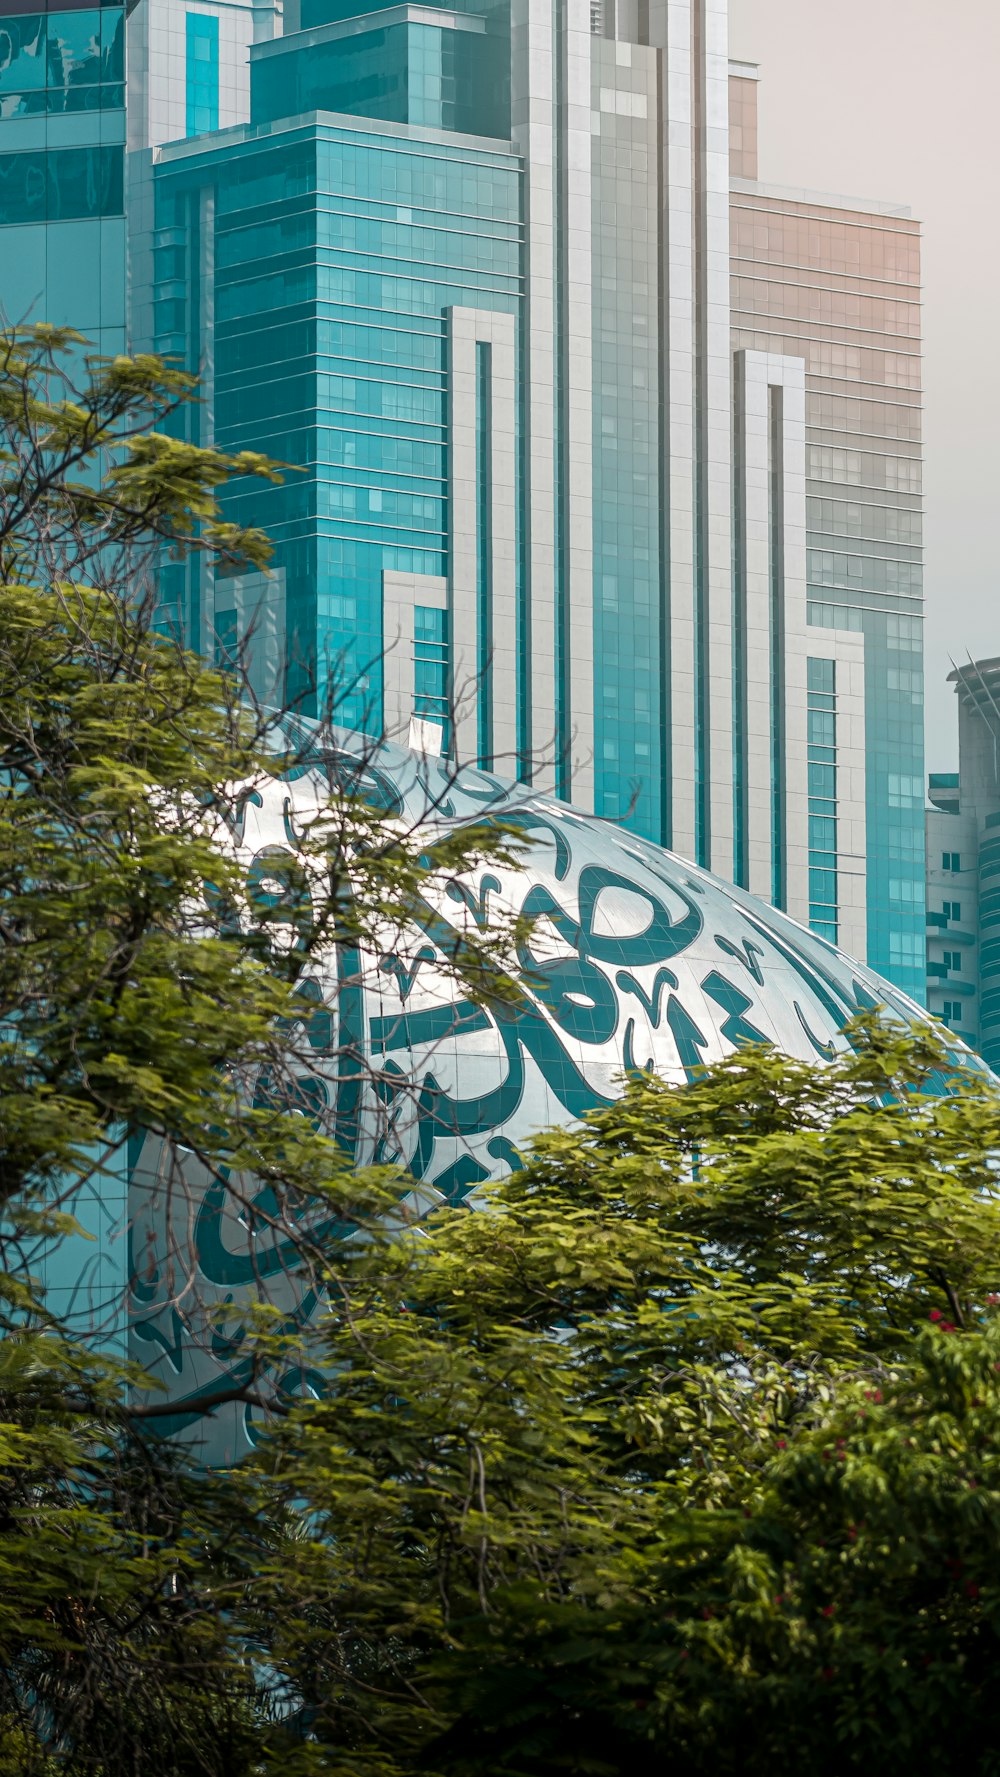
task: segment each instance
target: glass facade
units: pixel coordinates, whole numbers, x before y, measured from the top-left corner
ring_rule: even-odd
[[[811,656],[807,662],[808,787],[809,851],[809,922],[812,929],[832,943],[838,940],[837,827],[837,747],[836,662]]]
[[[275,53],[260,58],[254,70],[252,120],[299,116],[317,110],[505,139],[510,135],[509,83],[501,72],[509,63],[509,43],[500,23],[507,17],[502,9],[494,10],[498,30],[473,29],[472,21],[453,18],[440,26],[406,20],[360,32],[333,24],[307,32],[302,49],[290,54],[279,40]]]
[[[20,13],[0,18],[0,120],[106,109],[120,109],[124,103],[124,14],[120,5],[99,9]]]
[[[334,704],[340,721],[377,730],[385,724],[385,577],[406,578],[409,710],[435,720],[458,689],[456,661],[479,683],[470,730],[450,737],[466,756],[512,770],[746,884],[856,950],[917,996],[924,984],[919,228],[900,211],[783,193],[758,183],[755,70],[729,62],[723,8],[670,0],[689,23],[690,69],[664,82],[667,7],[581,9],[539,0],[528,33],[506,0],[359,8],[348,0],[289,0],[283,20],[202,0],[139,0],[129,20],[129,155],[126,169],[123,7],[79,8],[0,18],[0,209],[6,310],[72,323],[109,351],[125,344],[125,206],[131,222],[131,340],[204,372],[205,401],[179,420],[195,441],[260,449],[290,466],[280,487],[230,487],[228,512],[266,527],[276,543],[275,574],[256,580],[165,562],[158,623],[228,661],[262,620],[275,695]],[[864,678],[865,762],[821,758],[830,725],[850,751]],[[707,119],[727,117],[732,179]],[[834,672],[836,692],[805,681],[807,659]],[[829,768],[842,792],[832,813],[816,785]],[[767,412],[744,410],[754,376],[766,383]],[[682,135],[693,151],[683,167],[666,152]],[[785,622],[803,584],[808,620]],[[805,550],[797,511],[805,462]],[[753,553],[766,530],[767,571]]]
[[[868,961],[919,1000],[924,996],[923,681],[919,227],[908,215],[785,196],[737,176],[732,198],[731,259],[734,340],[740,346],[804,358],[807,396],[807,573],[810,623],[864,634],[866,687]]]
[[[219,124],[219,22],[217,17],[188,12],[186,18],[186,131],[189,137],[217,130]]]
[[[971,662],[948,675],[957,692],[959,772],[928,776],[926,925],[927,1001],[930,1010],[980,1053],[995,1071],[1000,1065],[1000,749],[1000,659]]]
[[[3,9],[0,2],[0,311],[7,322],[44,322],[75,327],[103,353],[120,352],[126,343],[126,260],[124,170],[125,115],[124,6]],[[43,1284],[51,1310],[108,1343],[119,1339],[126,1252],[126,1189],[124,1158],[120,1168],[95,1177],[66,1205],[84,1230],[80,1235],[26,1254],[27,1265]]]
[[[414,637],[415,641],[414,714],[420,719],[432,721],[442,726],[443,734],[443,747],[448,748],[448,632],[447,613],[439,609],[417,606],[415,611]]]
[[[520,162],[509,154],[325,124],[277,128],[263,137],[163,164],[156,177],[155,252],[166,273],[156,308],[156,348],[198,364],[204,352],[205,283],[212,280],[214,435],[221,448],[259,448],[291,466],[280,488],[233,488],[227,498],[232,516],[267,528],[284,574],[287,693],[310,710],[332,694],[341,722],[377,728],[381,721],[382,575],[387,571],[443,577],[447,572],[447,312],[454,306],[519,313],[521,282]],[[209,591],[176,571],[164,587],[164,620],[179,616],[189,633],[210,641]],[[216,609],[231,607],[221,579],[213,591]]]
[[[314,708],[333,691],[340,720],[378,729],[384,722],[384,576],[429,576],[445,588],[439,599],[414,590],[407,620],[413,713],[456,694],[456,659],[479,681],[471,730],[454,742],[489,765],[495,725],[511,715],[507,751],[546,786],[745,882],[827,936],[838,935],[913,994],[923,994],[923,939],[919,234],[909,217],[885,208],[810,201],[757,184],[757,81],[747,64],[729,64],[719,9],[690,7],[691,90],[664,87],[659,8],[631,42],[627,22],[598,5],[585,23],[553,0],[536,8],[534,36],[519,36],[506,1],[359,10],[347,0],[300,0],[286,9],[285,34],[252,46],[246,129],[213,135],[210,97],[226,54],[215,17],[187,12],[187,128],[205,139],[160,149],[151,177],[149,345],[210,369],[211,436],[222,446],[259,448],[293,465],[280,489],[231,489],[230,511],[264,524],[276,540],[279,575],[258,596],[273,609],[286,680],[281,691]],[[233,611],[241,631],[247,591],[167,566],[161,617],[210,648]],[[765,506],[745,513],[763,465],[734,380],[734,352],[768,382]],[[866,760],[837,766],[820,757],[825,720],[856,730],[863,688]],[[497,578],[497,473],[510,474],[512,593]],[[728,93],[732,182],[722,177],[705,122]],[[663,160],[671,130],[686,129],[695,148],[683,192]],[[512,398],[514,467],[497,469],[497,389]],[[805,685],[806,657],[835,671],[838,710],[816,701],[835,694]],[[749,554],[767,526],[770,584],[759,595]],[[839,812],[815,786],[829,767],[851,791]],[[452,358],[452,317],[474,317],[468,357]],[[761,774],[766,772],[767,869],[760,869]],[[513,361],[491,328],[499,316],[513,323]],[[799,544],[800,463],[806,476],[805,551]],[[804,585],[803,617],[785,620]]]
[[[0,300],[6,318],[74,326],[104,352],[121,351],[125,340],[125,225],[124,221],[125,11],[122,5],[0,12]]]
[[[227,668],[249,653],[255,690],[374,733],[387,726],[390,705],[478,764],[524,777],[623,827],[739,881],[833,942],[842,942],[919,999],[924,991],[919,227],[900,211],[780,192],[757,183],[757,82],[749,65],[729,63],[725,6],[698,0],[570,6],[563,0],[358,5],[349,1],[140,0],[126,8],[0,3],[0,295],[6,315],[74,325],[104,351],[154,349],[202,374],[204,399],[175,417],[193,442],[259,450],[287,465],[282,485],[234,484],[223,495],[229,517],[266,528],[276,545],[273,574],[241,575],[164,561],[157,621]],[[1000,1041],[1000,843],[988,823],[979,837],[944,841],[929,923],[932,981],[949,1022],[970,1029],[982,924],[982,1042]],[[111,1288],[124,1186],[107,1180],[82,1209],[100,1238],[87,1289]],[[400,617],[406,671],[392,678],[386,616]],[[51,1283],[69,1292],[86,1269],[78,1254]],[[455,707],[472,681],[472,716]]]
[[[754,180],[758,178],[758,83],[755,69],[748,78],[740,74],[738,65],[731,65],[729,84],[729,135],[730,167],[734,175]]]
[[[594,734],[596,811],[649,837],[662,838],[668,817],[664,762],[660,744],[665,696],[660,495],[661,414],[659,409],[658,220],[648,198],[657,181],[657,97],[648,67],[635,60],[627,70],[619,68],[616,44],[599,40],[594,43],[595,87],[620,97],[627,81],[633,103],[602,115],[600,134],[594,137],[592,177],[594,276],[593,280],[594,640],[596,662]]]

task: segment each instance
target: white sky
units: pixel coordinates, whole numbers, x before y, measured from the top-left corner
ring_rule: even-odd
[[[1000,655],[1000,18],[1000,0],[730,0],[730,53],[760,64],[760,176],[766,180],[905,202],[923,223],[925,467],[927,769],[948,770],[958,766],[953,692],[945,684],[950,659]]]

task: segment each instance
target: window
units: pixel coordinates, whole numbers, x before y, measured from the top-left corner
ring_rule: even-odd
[[[962,962],[961,953],[956,951],[944,951],[942,960],[945,969],[956,972],[961,972]]]
[[[9,225],[123,214],[123,148],[115,146],[81,147],[0,154],[0,224]]]
[[[900,774],[888,773],[888,806],[897,808],[923,806],[923,781],[919,778]]]
[[[961,1022],[962,1018],[962,1001],[956,1002],[944,1001],[942,1011],[942,1017],[947,1022]]]
[[[0,17],[0,119],[54,112],[59,113],[120,107],[123,103],[124,55],[124,13],[122,8],[44,12],[40,0],[37,11]]]
[[[891,932],[889,936],[890,962],[894,965],[917,968],[924,965],[924,947],[922,939],[915,933],[899,932]]]
[[[942,855],[942,870],[946,872],[956,873],[961,871],[961,863],[960,854],[956,852],[944,852]]]
[[[237,665],[239,654],[238,622],[236,609],[215,611],[215,665],[225,670],[231,670]]]
[[[414,714],[417,718],[434,721],[447,730],[449,657],[447,613],[434,607],[414,606]]]
[[[810,656],[807,660],[807,749],[809,842],[809,924],[813,931],[832,942],[837,942],[838,879],[837,872],[836,765],[837,730],[835,661]]]
[[[186,16],[186,133],[189,137],[216,130],[219,124],[219,69],[218,18],[189,11]]]
[[[956,901],[945,901],[942,909],[946,920],[961,921],[961,904]]]

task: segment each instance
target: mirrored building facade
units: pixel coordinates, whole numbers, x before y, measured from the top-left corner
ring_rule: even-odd
[[[730,78],[732,194],[731,259],[733,337],[737,364],[743,352],[776,354],[803,367],[805,396],[806,612],[810,682],[828,681],[824,699],[809,695],[809,922],[818,930],[835,921],[846,897],[867,910],[866,953],[872,963],[921,998],[924,962],[922,557],[920,228],[904,207],[772,187],[758,182],[756,67],[734,64]],[[841,700],[852,645],[856,652],[860,702],[851,727],[863,727],[864,785],[859,799],[847,787],[842,749],[847,726]]]
[[[758,182],[755,69],[729,62],[727,0],[488,0],[362,7],[350,0],[138,0],[128,17],[125,68],[122,11],[10,14],[0,83],[0,249],[17,234],[17,270],[0,278],[6,311],[72,320],[101,344],[159,349],[202,373],[205,400],[186,419],[200,441],[259,448],[293,465],[280,488],[233,487],[231,512],[267,526],[277,545],[273,574],[226,577],[166,563],[159,620],[223,662],[248,644],[256,691],[314,708],[335,693],[340,720],[476,762],[633,829],[758,894],[877,967],[918,998],[923,992],[918,225],[896,208],[778,191]],[[86,267],[76,286],[59,267]]]
[[[65,4],[48,9],[38,0],[4,0],[0,10],[0,308],[9,322],[37,318],[75,327],[106,351],[123,350],[126,336],[126,247],[124,203],[125,112],[125,10],[121,3],[101,6]]]
[[[291,465],[281,486],[233,486],[231,515],[267,527],[276,546],[270,575],[215,576],[202,565],[163,564],[158,621],[224,664],[246,648],[257,695],[315,710],[333,695],[339,720],[482,768],[621,827],[614,847],[652,840],[810,926],[810,977],[827,993],[825,941],[868,963],[918,1001],[924,996],[919,230],[905,210],[769,187],[758,180],[756,69],[729,61],[727,0],[402,0],[137,0],[101,7],[0,0],[0,304],[6,317],[72,324],[104,351],[155,348],[201,374],[204,399],[183,416],[195,441],[264,451]],[[90,1239],[35,1258],[55,1309],[118,1328],[128,1220],[125,1156],[120,1178],[96,1177],[75,1210]],[[986,987],[974,1026],[957,981],[971,894],[931,882],[933,1008],[992,1053]],[[718,958],[700,1031],[738,1040],[749,998],[718,976]],[[791,1043],[828,1026],[790,1001],[791,1014],[759,1025]],[[979,925],[989,914],[990,810],[976,866]],[[966,871],[968,846],[932,837],[954,877]],[[676,1010],[671,1067],[699,1041]],[[752,943],[736,961],[759,983]]]
[[[956,691],[958,712],[959,771],[929,774],[926,820],[927,883],[926,887],[927,1003],[933,1014],[981,1054],[996,1071],[1000,1066],[1000,660],[995,658],[964,664],[948,676]]]

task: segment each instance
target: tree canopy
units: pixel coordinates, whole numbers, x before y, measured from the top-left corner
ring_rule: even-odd
[[[301,728],[240,702],[237,684],[156,631],[146,582],[161,548],[265,554],[261,539],[225,529],[216,501],[226,475],[273,468],[172,443],[160,423],[194,388],[155,360],[93,362],[79,386],[60,381],[81,342],[37,328],[8,337],[0,358],[0,1257],[0,1774],[4,1777],[317,1777],[502,1777],[823,1770],[909,1771],[917,1760],[988,1775],[1000,1768],[994,1665],[1000,1628],[1000,1253],[996,1177],[1000,1105],[993,1083],[927,1034],[860,1019],[830,1062],[809,1066],[748,1046],[678,1088],[639,1071],[583,1126],[544,1134],[482,1209],[407,1213],[408,1177],[350,1163],[330,1117],[304,1113],[297,1082],[315,1003],[302,989],[317,944],[353,953],[407,916],[428,880],[511,838],[487,827],[427,844],[367,798],[320,724],[330,795],[279,881],[253,873],[227,839],[258,776],[298,768]],[[269,1425],[249,1461],[213,1474],[157,1432],[164,1403],[97,1333],[65,1325],[31,1273],[38,1246],[73,1239],[76,1192],[148,1130],[199,1158],[241,1211],[288,1233],[324,1304],[307,1347],[265,1300],[244,1330],[251,1370],[233,1389],[260,1399]],[[468,995],[516,995],[511,932],[471,925],[445,961]],[[315,1240],[303,1204],[332,1209],[359,1237]],[[277,1383],[291,1363],[309,1371],[311,1399]]]

